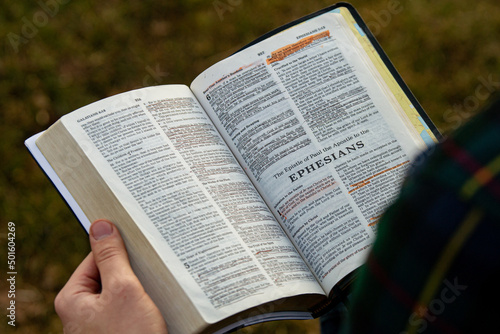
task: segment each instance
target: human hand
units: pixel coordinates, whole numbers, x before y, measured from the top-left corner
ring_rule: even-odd
[[[126,250],[118,229],[110,221],[98,220],[91,224],[89,236],[92,251],[82,262],[56,297],[54,304],[56,311],[62,321],[64,334],[91,333],[167,333],[166,324],[159,310],[144,290],[141,284],[131,268]]]

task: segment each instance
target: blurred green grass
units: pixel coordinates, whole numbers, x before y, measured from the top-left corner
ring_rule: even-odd
[[[283,24],[331,4],[326,1],[258,1],[230,0],[211,1],[193,0],[159,1],[67,1],[49,13],[41,4],[55,3],[50,0],[11,2],[3,0],[0,11],[0,137],[1,174],[0,179],[0,258],[3,263],[0,276],[5,283],[7,253],[6,248],[7,221],[16,222],[16,329],[8,327],[5,315],[0,323],[0,332],[33,333],[62,333],[61,325],[53,309],[53,299],[76,267],[89,251],[86,234],[24,148],[23,139],[46,128],[61,116],[81,106],[113,94],[148,85],[175,83],[189,84],[196,75],[215,62],[229,55],[262,34]],[[462,0],[422,1],[392,1],[351,0],[353,4],[372,29],[385,51],[426,111],[442,132],[448,133],[460,125],[487,103],[500,88],[500,84],[493,84],[479,96],[478,89],[485,81],[500,82],[500,45],[498,38],[500,31],[500,8],[495,0],[470,2]],[[251,327],[242,331],[248,333],[318,333],[318,321],[304,322],[279,322]],[[6,289],[2,283],[0,290],[0,307],[5,311],[8,301]],[[224,13],[218,12],[214,4],[226,4]],[[390,8],[397,3],[399,11],[391,13]]]

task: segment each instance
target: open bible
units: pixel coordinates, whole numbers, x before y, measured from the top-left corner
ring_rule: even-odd
[[[64,116],[44,132],[27,139],[26,144],[34,157],[56,186],[88,231],[90,221],[103,217],[114,222],[123,235],[134,271],[165,317],[171,333],[223,332],[256,322],[279,319],[304,319],[318,316],[332,305],[352,279],[352,274],[362,263],[376,234],[377,222],[384,209],[396,196],[403,177],[417,153],[436,141],[439,135],[353,8],[346,4],[337,4],[274,31],[204,71],[189,85],[167,85],[144,88],[116,95],[83,107]]]

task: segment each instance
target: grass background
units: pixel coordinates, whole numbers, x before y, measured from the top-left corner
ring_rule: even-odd
[[[86,235],[44,175],[38,168],[23,146],[24,139],[46,128],[61,116],[77,108],[107,96],[143,86],[173,83],[189,83],[201,71],[264,33],[290,21],[332,4],[328,1],[256,0],[95,1],[58,0],[63,3],[54,7],[55,0],[25,1],[0,1],[0,170],[0,308],[0,333],[62,333],[62,328],[53,308],[53,299],[76,267],[89,251]],[[385,1],[351,0],[368,24],[393,63],[439,129],[446,134],[458,127],[485,105],[500,88],[500,8],[497,0]],[[8,327],[5,315],[8,301],[6,283],[7,263],[7,224],[10,220],[16,224],[16,328]],[[247,328],[246,333],[318,333],[318,321],[303,322],[278,322]]]

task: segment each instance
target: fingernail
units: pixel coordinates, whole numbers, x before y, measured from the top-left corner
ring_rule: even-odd
[[[113,230],[113,229],[112,225],[108,222],[103,220],[98,220],[91,225],[91,233],[94,239],[96,240],[100,240],[105,238],[112,234]]]

